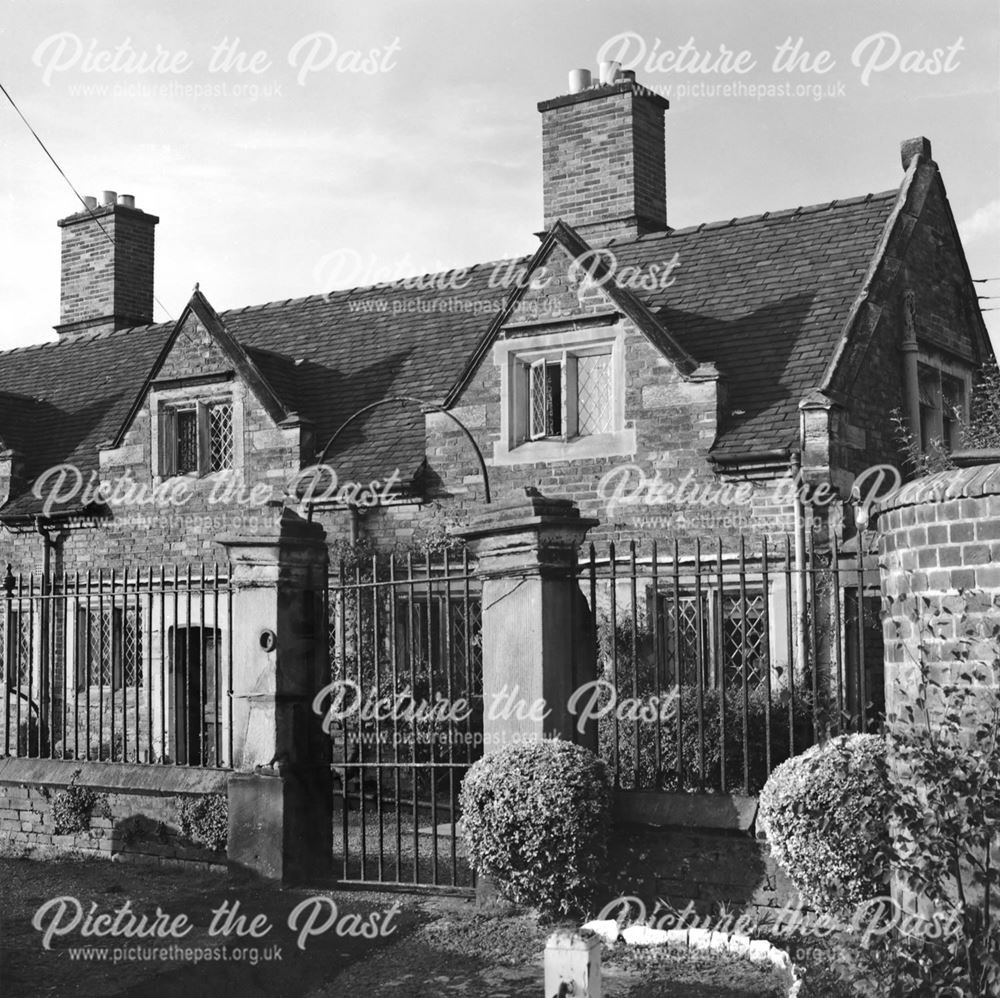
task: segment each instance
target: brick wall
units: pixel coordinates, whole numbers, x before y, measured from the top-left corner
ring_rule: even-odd
[[[650,911],[659,899],[681,910],[691,903],[698,915],[717,914],[721,907],[755,910],[761,916],[784,907],[794,908],[801,902],[794,887],[772,860],[766,841],[756,837],[757,798],[722,795],[689,795],[642,793],[619,793],[616,800],[616,823],[611,839],[609,901],[615,896],[637,895]]]
[[[887,711],[896,711],[915,689],[921,659],[928,663],[932,677],[942,682],[958,682],[961,673],[975,664],[993,675],[997,642],[991,630],[1000,612],[1000,465],[989,465],[939,473],[909,483],[877,507],[885,613],[886,681]],[[957,659],[954,653],[968,651],[967,658]],[[925,630],[933,624],[934,636]]]
[[[963,706],[963,723],[970,731],[984,721],[991,724],[1000,677],[997,665],[997,623],[1000,618],[1000,463],[936,473],[908,484],[879,504],[876,523],[879,534],[884,614],[886,710],[895,725],[907,724],[905,709],[910,706],[917,722],[933,719],[942,712],[942,689],[928,684],[922,704],[915,701],[923,671],[929,683],[969,689],[972,699]],[[965,879],[968,897],[981,896],[981,886],[970,876]],[[993,863],[1000,862],[1000,848],[994,848]]]
[[[748,908],[762,916],[785,907],[794,908],[800,903],[794,887],[771,857],[767,843],[744,833],[688,827],[654,828],[620,824],[615,828],[612,855],[614,867],[613,895],[633,895],[641,898],[651,912],[658,899],[682,910],[691,902],[698,915],[716,914],[721,908]]]

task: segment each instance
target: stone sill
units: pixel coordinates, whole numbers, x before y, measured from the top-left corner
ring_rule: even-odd
[[[623,457],[635,455],[637,448],[635,426],[607,433],[576,437],[565,441],[544,439],[524,442],[512,448],[499,441],[494,443],[492,463],[498,467],[569,462],[610,457]]]
[[[4,758],[0,760],[0,785],[24,784],[59,787],[65,787],[73,782],[99,791],[133,793],[154,796],[170,796],[183,793],[190,794],[227,793],[229,771],[157,765],[91,762],[76,760]]]

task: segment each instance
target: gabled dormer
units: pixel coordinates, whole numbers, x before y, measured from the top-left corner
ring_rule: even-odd
[[[635,455],[640,446],[637,434],[641,423],[655,420],[655,409],[694,401],[710,410],[714,424],[717,405],[715,368],[699,365],[616,274],[612,250],[592,248],[570,225],[560,221],[547,233],[532,260],[519,272],[497,275],[513,285],[504,306],[477,349],[463,375],[446,399],[446,406],[457,405],[483,378],[498,386],[499,435],[493,442],[492,461],[497,466],[579,461]],[[480,371],[489,364],[494,373]]]
[[[178,478],[188,479],[193,486],[220,492],[219,480],[236,481],[248,487],[267,483],[278,496],[287,482],[273,481],[272,470],[294,472],[312,444],[308,426],[278,397],[261,368],[264,358],[238,344],[203,294],[196,288],[156,361],[114,441],[101,452],[101,472],[127,468],[133,477],[159,483]]]

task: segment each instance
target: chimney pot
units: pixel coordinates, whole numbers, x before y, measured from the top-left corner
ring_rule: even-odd
[[[592,80],[590,70],[583,68],[579,68],[569,71],[569,94],[575,94],[581,92],[590,86]]]
[[[617,61],[604,61],[600,63],[599,76],[601,85],[609,85],[615,83],[621,68],[621,63]]]
[[[95,196],[88,195],[84,197],[84,203],[87,209],[92,210],[96,209],[97,205],[97,200]]]
[[[101,201],[102,206],[112,205],[116,202],[117,196],[116,191],[106,190],[102,192]]]
[[[620,77],[623,81],[633,83],[635,82],[636,75],[634,70],[624,70],[620,72]]]
[[[133,195],[123,194],[118,196],[118,204],[128,208],[135,208],[135,199]]]

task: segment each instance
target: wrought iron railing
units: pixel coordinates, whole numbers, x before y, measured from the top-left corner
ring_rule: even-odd
[[[883,708],[879,575],[875,561],[857,544],[846,554],[833,542],[823,549],[809,539],[796,550],[791,536],[776,547],[764,541],[752,548],[742,539],[726,550],[721,539],[710,542],[611,545],[600,553],[592,545],[580,579],[595,615],[598,671],[601,684],[599,751],[612,768],[616,787],[630,790],[757,792],[776,764],[838,732],[872,730],[879,722]]]
[[[233,758],[232,690],[232,602],[228,574],[214,565],[77,572],[54,576],[16,575],[8,568],[0,601],[0,674],[4,696],[0,753],[10,756],[229,768]]]

